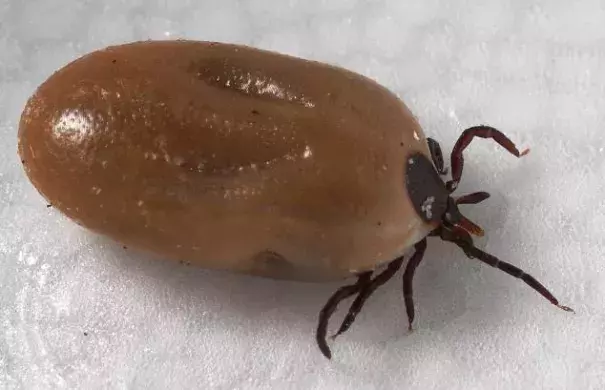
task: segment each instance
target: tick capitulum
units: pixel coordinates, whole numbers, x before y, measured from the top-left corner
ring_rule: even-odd
[[[433,222],[436,227],[429,235],[455,244],[470,258],[476,259],[501,270],[514,277],[519,278],[557,307],[568,312],[574,312],[570,307],[560,305],[557,299],[536,279],[522,270],[479,249],[473,243],[472,235],[481,236],[485,233],[480,227],[462,215],[457,206],[464,204],[476,204],[488,199],[490,195],[486,192],[476,192],[455,198],[451,195],[456,189],[461,178],[464,163],[463,152],[475,137],[491,139],[517,157],[523,157],[529,150],[519,151],[511,140],[500,131],[492,127],[482,125],[466,129],[458,139],[451,153],[451,180],[445,182],[434,178],[446,174],[441,149],[438,143],[432,139],[427,139],[432,159],[430,169],[424,156],[418,153],[409,160],[407,183],[411,200],[418,204],[417,211],[426,222]],[[327,358],[331,358],[331,352],[326,341],[328,322],[340,302],[355,295],[357,295],[337,332],[333,335],[332,340],[348,330],[366,301],[376,289],[392,278],[402,266],[404,257],[398,257],[390,262],[384,271],[372,277],[373,271],[364,272],[358,275],[356,283],[342,287],[333,294],[321,310],[316,335],[317,342],[321,351]],[[415,271],[422,260],[427,246],[426,236],[414,245],[415,250],[407,265],[403,274],[403,296],[408,319],[408,328],[412,331],[412,324],[415,316],[412,283]],[[427,199],[431,199],[430,212],[427,212]]]

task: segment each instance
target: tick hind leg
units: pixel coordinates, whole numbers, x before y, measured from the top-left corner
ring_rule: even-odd
[[[329,319],[337,308],[338,304],[342,301],[361,291],[371,280],[372,270],[359,275],[356,284],[344,286],[340,288],[331,296],[322,309],[319,316],[319,321],[316,333],[316,340],[319,348],[324,355],[329,359],[331,358],[331,352],[327,344],[326,338]]]
[[[353,323],[365,302],[374,291],[393,277],[402,265],[403,258],[399,258],[389,264],[385,271],[379,275],[363,288],[351,306],[348,313],[336,334],[331,337],[334,338],[347,331]],[[427,240],[423,239],[415,245],[415,251],[408,263],[405,269],[403,277],[403,292],[407,316],[408,316],[409,329],[411,330],[415,314],[413,300],[412,282],[414,275],[416,269],[422,260],[427,246]]]
[[[498,130],[489,126],[482,125],[466,129],[461,135],[452,149],[451,158],[452,179],[447,182],[446,186],[451,193],[456,189],[461,178],[464,163],[463,152],[470,144],[474,137],[488,138],[492,139],[510,153],[518,157],[526,155],[529,151],[529,149],[520,152],[512,141],[508,137]]]
[[[335,311],[339,303],[353,295],[358,294],[336,335],[331,337],[334,338],[348,329],[354,321],[357,315],[370,295],[380,286],[387,282],[399,269],[403,262],[403,255],[390,262],[385,270],[373,279],[371,277],[373,271],[370,271],[360,274],[356,283],[339,288],[330,298],[324,306],[320,313],[318,326],[316,333],[316,338],[319,348],[324,355],[329,359],[331,358],[331,352],[327,344],[326,338],[329,319]]]
[[[353,323],[366,301],[376,289],[384,284],[392,278],[401,267],[403,262],[403,257],[400,257],[388,264],[387,268],[368,283],[362,288],[357,297],[352,304],[337,333],[332,336],[333,339],[347,331]]]
[[[412,331],[412,324],[415,316],[415,312],[413,300],[413,290],[412,285],[415,272],[416,269],[423,259],[427,246],[427,240],[423,239],[415,245],[415,252],[410,259],[404,272],[403,279],[403,289],[404,299],[408,321],[408,329]]]

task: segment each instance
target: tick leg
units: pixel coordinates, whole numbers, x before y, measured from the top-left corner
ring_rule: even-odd
[[[348,330],[361,310],[366,301],[377,288],[384,284],[393,277],[396,272],[401,268],[404,257],[399,257],[389,263],[386,269],[378,275],[362,288],[357,297],[352,304],[338,331],[332,338],[333,339]]]
[[[413,290],[412,285],[414,274],[416,269],[423,259],[427,246],[427,240],[423,239],[415,245],[415,252],[406,266],[403,277],[403,289],[405,305],[408,318],[408,329],[412,331],[412,324],[415,316],[415,312],[413,300]]]
[[[329,359],[331,358],[331,352],[327,344],[326,339],[327,329],[329,320],[340,302],[359,292],[362,288],[370,282],[372,271],[368,271],[360,274],[356,283],[352,285],[343,286],[336,291],[329,299],[320,312],[319,321],[316,333],[316,338],[318,346],[322,353]]]
[[[570,312],[575,312],[570,307],[560,305],[558,301],[549,290],[533,277],[517,267],[501,260],[475,247],[470,236],[467,232],[456,230],[455,232],[442,229],[442,239],[452,242],[459,246],[469,258],[475,258],[491,266],[501,270],[510,275],[523,281],[549,301],[554,305],[563,310]]]
[[[473,193],[461,196],[455,199],[455,203],[458,205],[465,204],[477,204],[481,202],[482,202],[490,197],[490,194],[486,192],[476,192],[474,193]]]
[[[492,127],[482,125],[469,128],[463,131],[452,150],[451,156],[452,180],[448,181],[446,186],[451,193],[456,189],[461,178],[464,163],[463,152],[470,144],[474,137],[489,138],[493,139],[493,140],[512,154],[518,157],[523,156],[529,152],[528,148],[522,152],[519,152],[515,145],[508,137],[498,130]]]
[[[447,169],[445,169],[444,164],[443,154],[440,145],[437,141],[432,138],[427,138],[427,141],[433,162],[435,165],[438,172],[442,175],[447,174]]]

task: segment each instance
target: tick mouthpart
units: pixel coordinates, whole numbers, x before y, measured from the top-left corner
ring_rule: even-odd
[[[472,234],[479,237],[483,237],[485,233],[483,229],[468,219],[466,217],[462,216],[461,220],[456,223],[455,225],[471,234]]]

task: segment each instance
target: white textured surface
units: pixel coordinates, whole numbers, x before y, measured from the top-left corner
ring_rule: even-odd
[[[467,389],[605,389],[605,127],[605,6],[602,1],[464,1],[259,0],[255,1],[24,1],[0,0],[0,163],[0,389],[123,389]],[[407,334],[399,277],[374,295],[350,331],[333,344],[334,361],[323,359],[315,345],[314,332],[318,311],[338,284],[314,285],[278,282],[186,268],[166,262],[154,262],[86,232],[48,208],[24,176],[16,154],[17,121],[26,99],[50,73],[78,56],[106,45],[140,39],[170,37],[238,42],[335,63],[373,77],[403,97],[426,128],[449,151],[462,128],[485,122],[503,129],[522,147],[531,146],[532,154],[518,161],[485,140],[476,142],[469,151],[461,190],[487,190],[494,195],[488,202],[468,209],[468,214],[488,231],[480,246],[532,273],[578,313],[574,316],[556,309],[524,284],[465,257],[457,249],[433,240],[415,281],[417,315],[416,332]]]

